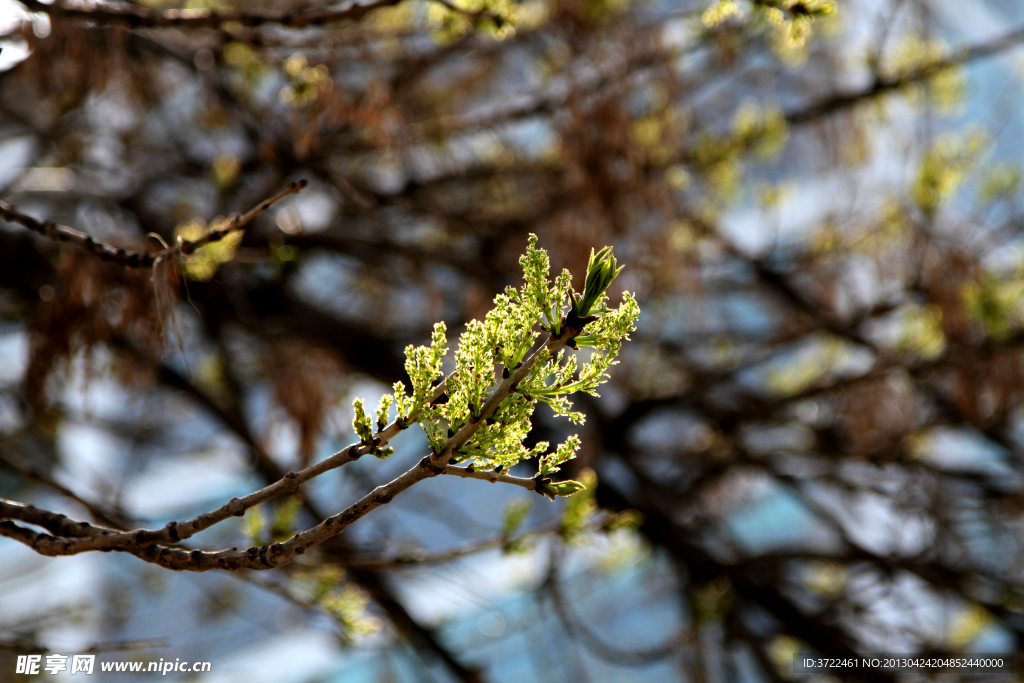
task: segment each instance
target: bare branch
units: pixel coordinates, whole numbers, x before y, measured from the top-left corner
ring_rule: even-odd
[[[552,547],[549,572],[544,585],[547,589],[560,622],[570,636],[579,638],[588,650],[603,660],[620,665],[633,665],[658,661],[679,653],[681,647],[694,639],[695,632],[693,628],[678,632],[667,639],[663,644],[649,648],[626,650],[612,644],[595,634],[583,621],[573,614],[561,593],[559,585],[558,568],[561,553],[557,547]]]
[[[506,474],[493,471],[476,471],[467,467],[458,467],[449,465],[445,467],[443,474],[456,476],[464,478],[476,479],[495,483],[500,482],[515,485],[531,491],[536,490],[537,486],[537,479],[533,478],[529,478],[517,477]]]
[[[126,267],[138,268],[149,267],[155,263],[179,254],[188,255],[206,245],[219,241],[231,233],[242,229],[249,223],[283,198],[297,193],[308,185],[308,180],[303,179],[292,182],[282,190],[261,202],[244,214],[234,214],[226,224],[193,241],[183,240],[175,246],[151,253],[130,251],[97,241],[86,233],[70,227],[56,224],[51,221],[41,221],[18,211],[14,206],[0,200],[0,218],[8,222],[18,224],[47,238],[60,242],[71,242],[100,257]]]
[[[27,463],[13,454],[5,447],[0,444],[0,462],[27,478],[41,483],[85,507],[96,519],[109,526],[123,529],[128,527],[127,521],[114,511],[108,510],[82,497],[45,474],[38,472]]]
[[[872,99],[883,94],[927,79],[955,66],[968,63],[976,59],[994,55],[1016,46],[1024,40],[1024,28],[1019,28],[991,41],[967,48],[944,59],[930,62],[902,75],[889,77],[877,76],[873,83],[866,88],[853,92],[834,95],[805,108],[792,111],[786,114],[786,119],[792,126],[807,123],[840,110],[846,109],[862,101]]]
[[[121,25],[133,28],[218,28],[229,22],[247,27],[251,27],[274,23],[290,28],[302,28],[307,26],[327,24],[347,20],[359,20],[374,9],[398,4],[399,0],[373,0],[365,4],[351,2],[335,8],[280,12],[262,12],[250,10],[204,9],[157,9],[125,4],[90,3],[68,0],[46,4],[37,0],[24,0],[23,4],[32,11],[98,23]]]
[[[299,473],[290,473],[277,482],[242,499],[235,499],[215,510],[183,523],[172,522],[160,531],[143,530],[122,532],[71,520],[64,515],[9,501],[0,500],[0,525],[0,534],[22,542],[45,556],[68,555],[97,550],[113,550],[127,552],[146,561],[174,570],[192,571],[253,569],[262,570],[277,567],[344,531],[351,524],[373,510],[390,502],[397,495],[420,481],[442,474],[456,450],[467,442],[499,405],[529,373],[543,353],[555,354],[583,328],[584,322],[575,327],[567,323],[559,337],[549,336],[490,395],[477,419],[468,421],[447,443],[443,451],[425,457],[396,479],[375,489],[351,506],[284,542],[240,551],[235,548],[217,551],[186,550],[163,545],[183,540],[230,516],[244,513],[245,509],[282,493],[293,491],[304,481],[352,460],[375,447],[371,444],[353,445]],[[378,445],[403,429],[407,423],[396,421],[380,433]],[[9,520],[16,520],[46,529],[54,536],[38,533]],[[433,394],[439,395],[444,389],[439,385]]]
[[[300,485],[320,475],[358,459],[375,448],[368,444],[356,443],[313,465],[298,472],[289,472],[277,481],[242,498],[235,498],[218,508],[186,521],[170,523],[161,530],[154,531],[138,530],[117,534],[111,534],[95,526],[96,534],[87,534],[91,538],[103,537],[100,547],[82,549],[111,549],[137,545],[142,546],[161,543],[175,543],[185,540],[206,529],[230,517],[243,515],[248,509],[279,496],[297,491]],[[402,428],[397,420],[375,435],[376,447],[386,445]],[[46,528],[60,535],[67,535],[48,526],[55,523],[50,518],[42,517],[19,518],[24,521]],[[435,390],[433,398],[443,393],[447,378]]]
[[[380,558],[362,558],[352,561],[349,566],[360,568],[370,568],[379,571],[397,568],[403,566],[415,565],[438,564],[458,559],[477,553],[501,547],[507,542],[506,538],[500,537],[479,542],[469,546],[432,554],[414,554]]]

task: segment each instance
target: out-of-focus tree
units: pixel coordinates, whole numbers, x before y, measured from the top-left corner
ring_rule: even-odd
[[[276,569],[233,575],[332,617],[342,639],[412,645],[418,666],[455,680],[506,680],[509,654],[477,647],[413,607],[416,580],[447,575],[487,553],[526,558],[536,607],[502,616],[527,638],[513,649],[536,680],[583,680],[621,674],[656,680],[791,679],[793,653],[1017,651],[1024,635],[1024,251],[1018,108],[1024,96],[1012,60],[1024,39],[1024,15],[1010,3],[868,0],[373,0],[369,2],[96,2],[21,0],[6,30],[0,86],[0,353],[9,372],[0,372],[0,493],[2,502],[0,532],[51,555],[112,547],[171,569]],[[644,312],[600,396],[574,395],[586,423],[567,428],[558,391],[595,388],[558,370],[548,386],[528,378],[527,352],[545,324],[556,347],[599,345],[614,353],[635,309],[630,291]],[[539,286],[540,252],[530,251],[523,299],[494,297],[522,282],[519,260],[531,232],[582,295],[593,248],[611,244],[625,269],[607,291],[622,307],[589,326],[563,281]],[[555,496],[580,487],[548,479],[557,468],[587,489],[553,503],[521,498],[472,479],[498,479]],[[42,622],[0,623],[8,650],[44,650]],[[159,468],[177,506],[147,507],[137,483]],[[197,495],[187,485],[230,460],[235,483]],[[440,362],[437,328],[440,319],[464,340],[456,361]],[[386,395],[395,381],[399,413],[374,414],[351,396]],[[398,496],[416,471],[433,473],[463,467]],[[426,437],[397,436],[408,417],[425,421]],[[895,681],[899,672],[862,669],[858,678]],[[495,368],[493,406],[480,371]],[[531,430],[518,412],[540,401]],[[359,521],[338,537],[322,527]],[[487,581],[513,583],[496,565]],[[1000,17],[1003,32],[976,28]]]

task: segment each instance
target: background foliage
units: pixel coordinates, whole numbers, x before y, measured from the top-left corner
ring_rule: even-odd
[[[190,3],[193,14],[174,14],[160,1],[117,5],[10,1],[0,82],[0,197],[27,214],[77,228],[110,245],[143,251],[201,236],[300,177],[311,183],[235,234],[158,268],[130,268],[0,221],[0,495],[103,523],[156,528],[241,495],[351,443],[352,396],[375,400],[403,376],[406,344],[427,344],[437,320],[454,336],[489,310],[494,295],[520,282],[518,259],[531,232],[550,253],[554,273],[566,266],[581,279],[591,248],[609,244],[626,268],[608,293],[634,292],[644,314],[600,398],[576,397],[587,422],[576,428],[539,407],[527,446],[580,433],[580,456],[561,468],[589,490],[555,504],[512,488],[453,478],[433,479],[362,520],[319,554],[266,575],[176,575],[112,553],[47,560],[0,538],[0,655],[131,646],[130,657],[205,659],[283,680],[788,680],[792,653],[1017,651],[1024,631],[1023,244],[1021,240],[1021,8],[1011,1],[825,0],[407,0],[334,7],[315,1]],[[308,488],[306,501],[331,514],[420,458],[427,441],[408,434],[389,460],[361,459]],[[291,497],[194,541],[214,547],[278,541],[310,514]]]

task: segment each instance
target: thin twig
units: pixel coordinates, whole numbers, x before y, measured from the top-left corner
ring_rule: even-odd
[[[53,479],[49,476],[33,469],[30,465],[13,454],[4,446],[0,444],[0,462],[29,479],[41,483],[83,506],[98,520],[114,528],[127,529],[129,525],[126,519],[115,512],[107,509],[82,497]]]
[[[679,653],[681,646],[694,638],[693,628],[678,632],[659,646],[629,650],[621,649],[593,633],[585,623],[574,615],[563,598],[558,583],[558,568],[561,558],[560,548],[556,545],[551,548],[548,577],[544,585],[548,591],[557,616],[563,627],[571,638],[578,637],[587,649],[600,658],[611,663],[621,665],[634,665],[659,661]]]
[[[854,92],[837,94],[804,108],[788,112],[785,117],[789,124],[797,125],[809,122],[858,103],[927,79],[955,66],[968,63],[976,59],[995,55],[1019,44],[1024,40],[1024,27],[1014,30],[994,40],[964,49],[946,58],[927,63],[906,73],[894,76],[878,76],[869,87]]]
[[[112,261],[122,266],[134,268],[150,267],[159,262],[179,254],[188,255],[202,247],[220,240],[229,234],[243,228],[281,199],[299,192],[308,185],[308,180],[303,179],[292,182],[278,193],[264,200],[244,214],[234,214],[227,223],[195,240],[181,240],[176,246],[149,253],[131,251],[98,241],[85,232],[47,220],[41,221],[19,211],[13,206],[0,199],[0,219],[20,225],[47,238],[60,242],[71,242],[96,255],[103,260]]]
[[[447,465],[442,474],[487,481],[494,483],[498,482],[515,485],[531,491],[536,490],[537,482],[537,478],[528,478],[518,477],[496,472],[492,470],[488,471],[477,471],[464,467],[459,467]]]
[[[167,9],[149,8],[126,4],[88,3],[75,0],[59,0],[50,5],[36,0],[23,0],[23,4],[31,11],[105,24],[114,24],[137,28],[218,28],[227,23],[250,27],[274,23],[290,28],[300,28],[337,22],[345,20],[359,20],[372,10],[397,4],[401,0],[373,0],[365,4],[350,2],[339,7],[299,11],[276,12],[232,9]]]

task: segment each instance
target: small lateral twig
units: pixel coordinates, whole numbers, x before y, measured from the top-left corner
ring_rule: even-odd
[[[65,497],[77,502],[89,511],[96,519],[105,524],[118,529],[128,529],[128,524],[127,520],[114,511],[108,510],[84,498],[47,475],[37,471],[24,461],[12,453],[4,446],[0,444],[0,462],[28,479],[36,481],[56,491]]]
[[[127,250],[95,240],[91,235],[71,227],[60,225],[48,220],[42,221],[19,211],[13,206],[0,199],[0,219],[20,225],[49,239],[59,242],[69,242],[79,246],[103,260],[112,261],[122,266],[132,268],[144,268],[177,255],[190,255],[203,246],[219,241],[231,233],[240,230],[283,198],[298,193],[308,185],[308,180],[302,179],[291,182],[276,194],[264,200],[244,214],[233,214],[224,225],[195,240],[181,240],[177,245],[154,252],[146,253]]]
[[[443,474],[466,478],[482,480],[494,483],[498,482],[515,485],[531,491],[536,490],[537,484],[537,478],[532,478],[518,477],[503,473],[499,473],[492,470],[486,471],[478,471],[464,467],[459,467],[448,465],[444,469]]]
[[[786,122],[791,125],[799,125],[811,122],[840,110],[846,109],[862,101],[872,99],[884,94],[925,80],[953,67],[998,54],[1024,42],[1024,27],[1019,27],[995,39],[960,50],[945,58],[923,64],[906,73],[888,76],[877,74],[874,81],[867,87],[853,92],[839,93],[800,109],[794,110],[785,114]]]

